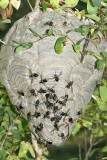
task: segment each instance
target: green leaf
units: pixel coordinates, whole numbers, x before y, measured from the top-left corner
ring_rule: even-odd
[[[29,29],[33,34],[33,35],[37,37],[42,38],[42,36],[40,35],[32,29],[30,27]]]
[[[91,129],[92,125],[92,123],[86,120],[82,119],[83,125],[83,126],[89,128],[87,129]]]
[[[15,8],[18,10],[20,6],[21,2],[21,0],[11,0],[11,3],[14,7]]]
[[[65,5],[68,7],[74,7],[78,4],[79,0],[65,0]]]
[[[19,156],[12,155],[9,155],[6,160],[21,160],[17,157]]]
[[[50,0],[50,4],[54,7],[58,7],[59,5],[59,0]]]
[[[97,22],[101,21],[99,20],[101,19],[97,16],[93,14],[85,14],[85,16],[96,21]]]
[[[82,2],[87,3],[88,0],[81,0]]]
[[[98,11],[98,8],[100,7],[94,7],[94,6],[91,0],[88,0],[87,5],[87,10],[89,14],[93,14],[96,15]]]
[[[102,55],[107,58],[107,52],[103,52]]]
[[[96,148],[92,150],[91,151],[89,155],[89,157],[93,157],[92,156],[95,152],[99,150],[99,148]]]
[[[55,44],[55,48],[54,46],[55,50],[55,52],[59,54],[63,52],[63,47],[64,47],[63,43],[67,41],[67,38],[65,37],[61,37],[59,38],[58,38]]]
[[[18,44],[22,44],[24,43],[14,40],[13,41],[14,43]]]
[[[32,42],[29,42],[22,44],[15,48],[15,53],[17,53],[22,50],[26,48],[27,49],[31,48],[33,45],[33,43]]]
[[[101,111],[107,111],[107,105],[104,105],[102,104],[98,106]]]
[[[20,145],[20,148],[18,156],[19,158],[23,158],[27,159],[28,158],[27,153],[29,151],[32,157],[35,158],[35,154],[31,144],[28,142],[26,142],[22,141]]]
[[[103,60],[98,60],[97,65],[97,69],[100,70],[101,69],[102,71],[103,67],[107,66],[107,61]]]
[[[9,2],[9,0],[2,0],[0,1],[0,5],[2,8],[6,8],[8,6]]]
[[[99,4],[100,6],[101,0],[92,0],[92,1],[95,7],[96,5],[98,8]]]
[[[73,30],[69,30],[65,33],[71,33],[69,32],[74,31],[74,28]]]
[[[98,60],[102,60],[103,59],[101,55],[99,54],[93,54]]]
[[[5,150],[0,150],[0,159],[1,159],[6,156],[6,154]]]
[[[48,8],[49,3],[45,1],[42,1],[42,5],[43,11],[47,11],[47,6]]]
[[[102,152],[107,152],[107,146],[106,146],[102,148]]]
[[[11,20],[10,19],[6,19],[1,21],[3,23],[11,23]]]
[[[88,33],[90,26],[91,25],[82,25],[81,28],[78,28],[74,29],[74,31],[82,33],[83,37],[84,36]]]
[[[49,29],[47,30],[45,35],[50,35],[48,36],[55,35],[56,35],[56,31],[52,29]]]
[[[18,45],[20,46],[16,47],[14,52],[17,53],[23,50],[24,49],[23,45]]]
[[[45,160],[49,160],[44,156],[41,155],[37,157],[41,158],[39,159]]]
[[[74,51],[78,53],[79,51],[80,53],[80,46],[81,48],[80,44],[75,44],[77,45],[73,45]]]
[[[83,25],[81,26],[82,28],[82,32],[83,30],[82,35],[84,36],[88,33],[90,26],[91,25]]]
[[[49,155],[49,151],[47,149],[43,154],[47,156]]]
[[[80,123],[76,123],[74,127],[73,126],[72,135],[74,135],[79,131],[81,127]]]
[[[101,25],[100,29],[103,30],[107,30],[107,25]]]
[[[32,47],[33,45],[33,43],[31,42],[26,42],[28,43],[24,43],[23,46],[24,48],[28,49]]]
[[[100,95],[101,99],[103,102],[107,102],[107,87],[105,86],[100,86]]]

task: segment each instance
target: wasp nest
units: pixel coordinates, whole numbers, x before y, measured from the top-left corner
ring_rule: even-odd
[[[103,73],[94,68],[96,60],[95,56],[86,55],[81,64],[81,54],[73,51],[72,43],[69,38],[65,45],[61,54],[56,54],[54,49],[55,45],[57,39],[63,35],[66,35],[66,32],[75,28],[78,28],[82,25],[88,23],[83,21],[79,21],[77,17],[63,11],[58,13],[50,9],[46,12],[40,11],[39,15],[35,12],[30,13],[21,19],[16,22],[6,35],[5,40],[6,45],[2,46],[0,55],[2,60],[1,72],[0,77],[0,81],[6,88],[9,96],[12,103],[16,108],[18,112],[22,114],[24,118],[28,120],[29,127],[35,136],[45,144],[54,145],[59,145],[63,143],[70,136],[73,127],[76,121],[84,108],[89,102],[96,85],[101,79]],[[14,51],[17,46],[17,44],[13,42],[13,40],[24,43],[27,42],[33,42],[33,46],[30,48],[22,50],[16,53]],[[28,29],[31,28],[41,35],[45,34],[50,28],[56,31],[56,36],[48,36],[44,38],[37,37]],[[92,50],[98,53],[103,51],[105,43],[103,40],[99,43],[100,49],[97,49],[95,45],[91,41],[88,45],[87,50]],[[67,34],[75,43],[83,37],[81,34],[74,31]],[[84,40],[81,45],[84,46]]]

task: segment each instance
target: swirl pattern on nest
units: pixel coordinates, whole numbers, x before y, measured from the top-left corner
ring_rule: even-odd
[[[76,16],[70,14],[63,11],[59,14],[50,9],[44,13],[40,11],[39,15],[35,12],[30,13],[26,16],[16,22],[7,34],[5,38],[5,42],[8,46],[2,46],[0,55],[2,60],[2,66],[0,71],[1,75],[0,77],[0,81],[6,88],[12,103],[16,108],[18,112],[22,114],[24,118],[28,120],[29,127],[35,136],[44,143],[48,145],[61,145],[71,135],[72,129],[80,114],[84,108],[89,102],[96,85],[100,80],[102,76],[103,72],[98,70],[94,68],[96,60],[95,56],[86,55],[82,63],[80,61],[81,57],[80,53],[75,53],[72,47],[72,42],[68,39],[64,48],[62,54],[56,54],[54,50],[54,46],[56,41],[62,34],[66,34],[69,29],[79,28],[78,27],[83,24],[88,24],[84,21],[79,21]],[[21,42],[34,42],[33,47],[29,49],[25,49],[17,53],[14,53],[14,50],[17,45],[12,41],[15,40]],[[58,33],[54,36],[49,36],[45,38],[38,41],[39,38],[33,35],[29,28],[31,28],[41,35],[42,35],[49,29],[53,29]],[[102,40],[99,45],[100,45],[100,51],[95,47],[93,43],[90,42],[87,49],[99,53],[104,50],[104,41]],[[84,37],[79,33],[73,31],[68,34],[69,38],[70,37],[76,42]],[[82,47],[84,44],[83,40]]]

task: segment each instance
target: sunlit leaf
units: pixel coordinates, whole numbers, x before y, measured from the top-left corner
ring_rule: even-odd
[[[28,158],[27,154],[28,150],[34,159],[35,158],[35,154],[31,144],[28,142],[26,142],[22,141],[20,145],[19,155],[18,153],[19,158],[26,158],[24,159]]]
[[[76,123],[72,131],[72,135],[74,135],[80,130],[81,126],[79,123]]]
[[[10,19],[6,19],[0,22],[4,23],[11,23],[11,20]]]
[[[97,22],[101,21],[100,20],[100,17],[97,16],[93,14],[85,14],[85,16],[96,21]]]
[[[6,8],[8,6],[9,2],[9,0],[2,0],[0,1],[0,5],[2,8]]]
[[[37,157],[41,158],[40,159],[44,160],[48,160],[45,156],[41,155]]]
[[[68,7],[74,7],[78,4],[79,0],[65,0],[65,5]]]
[[[107,146],[106,146],[102,148],[102,152],[107,152]]]
[[[88,0],[87,5],[87,10],[89,14],[93,14],[96,15],[98,11],[98,7],[95,7],[92,2],[91,0]]]
[[[80,53],[80,46],[81,48],[80,44],[75,44],[77,45],[73,45],[74,51],[78,53],[79,51]]]
[[[64,45],[62,44],[67,41],[67,38],[65,37],[61,37],[59,38],[58,38],[55,44],[55,52],[59,54],[63,52]]]
[[[14,52],[17,53],[23,50],[24,49],[23,45],[19,45],[21,46],[16,47]]]
[[[88,0],[81,0],[82,2],[87,3]]]
[[[10,1],[11,3],[14,7],[15,8],[18,10],[20,6],[21,2],[21,0],[12,0]]]
[[[60,6],[59,5],[59,0],[50,0],[50,4],[54,7]]]
[[[23,44],[22,44],[16,47],[15,49],[15,53],[17,53],[21,51],[26,48],[27,49],[31,48],[33,45],[33,43],[32,42],[28,42]]]
[[[12,155],[9,155],[6,160],[21,160],[17,157],[19,156]]]
[[[32,47],[33,45],[33,43],[31,42],[26,42],[28,43],[24,43],[23,46],[24,48],[28,49]]]
[[[107,102],[107,87],[105,86],[100,86],[100,96],[103,102]]]

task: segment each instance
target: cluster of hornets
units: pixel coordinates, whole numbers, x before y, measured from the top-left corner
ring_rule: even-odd
[[[66,112],[62,111],[62,107],[65,107],[68,100],[69,101],[70,99],[68,93],[61,97],[63,100],[59,100],[53,85],[50,89],[50,87],[47,87],[46,83],[50,80],[45,78],[42,79],[37,73],[32,73],[29,69],[29,78],[31,79],[31,83],[32,83],[34,79],[40,78],[39,84],[41,85],[39,86],[45,86],[46,90],[42,87],[38,90],[33,89],[33,88],[29,90],[29,91],[31,95],[32,96],[36,97],[36,100],[34,105],[36,109],[35,113],[32,115],[30,111],[27,114],[27,120],[30,121],[31,121],[34,116],[37,119],[41,117],[42,117],[43,121],[36,126],[37,125],[33,125],[34,129],[35,127],[35,131],[36,135],[38,135],[40,141],[43,141],[46,145],[47,146],[53,145],[53,142],[51,141],[42,140],[40,132],[41,133],[44,127],[44,119],[49,119],[53,125],[53,130],[52,128],[51,132],[57,131],[59,136],[61,137],[62,141],[65,141],[69,136],[69,125],[73,123],[74,121],[72,117],[70,117],[69,112],[69,108]],[[53,79],[57,84],[60,80],[60,75],[63,73],[57,74],[56,73],[53,75]],[[62,128],[60,131],[60,129],[64,124],[66,120],[66,127],[68,127],[68,132],[66,135],[64,134]],[[66,89],[68,89],[72,88],[73,82],[74,81],[71,81],[67,83],[66,87],[65,85]],[[26,94],[22,91],[18,91],[17,93],[18,93],[20,97],[24,97],[25,95]],[[17,106],[17,109],[19,112],[23,110],[24,106],[20,104],[18,108]],[[46,107],[43,112],[40,108],[40,105],[43,105],[44,103]],[[45,97],[43,103],[38,97],[40,96]],[[79,111],[75,114],[79,116],[82,112],[83,111]],[[59,124],[61,120],[62,120],[61,124]]]

